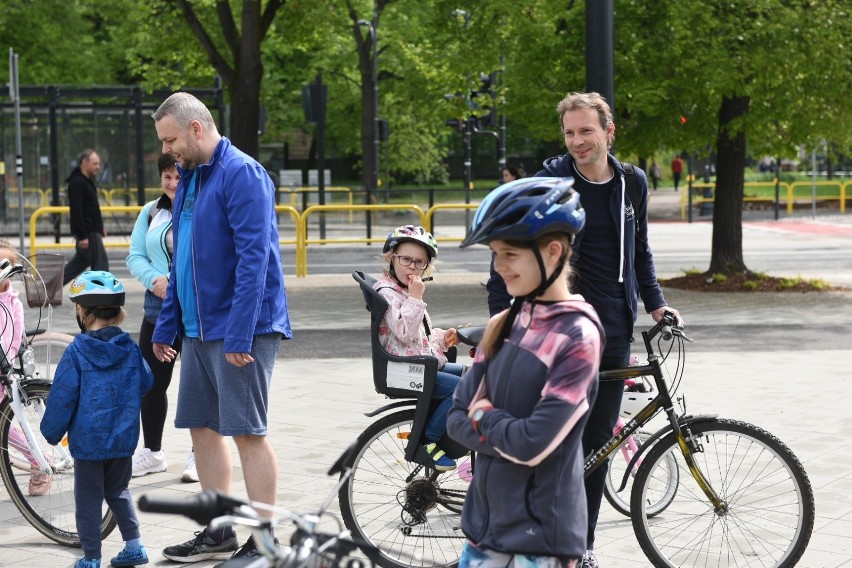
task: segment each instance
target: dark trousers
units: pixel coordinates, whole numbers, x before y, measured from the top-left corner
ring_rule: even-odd
[[[623,394],[624,381],[601,381],[599,387],[597,397],[591,409],[588,421],[585,427],[583,437],[583,451],[586,456],[603,446],[612,436],[614,427],[617,422]],[[595,530],[601,505],[609,464],[608,460],[585,479],[585,484],[588,512],[587,550],[593,549]],[[606,342],[599,370],[607,370],[625,367],[629,364],[630,350],[630,336],[606,337]]]
[[[75,256],[65,265],[64,274],[63,285],[67,284],[79,275],[89,267],[94,271],[109,271],[109,262],[101,234],[97,233],[89,233],[88,238],[88,247],[85,249],[80,248],[78,243],[75,249]]]
[[[74,492],[76,509],[75,514],[77,530],[85,556],[90,559],[101,558],[101,525],[103,514],[102,504],[105,500],[115,517],[124,542],[140,538],[139,524],[128,485],[131,478],[132,457],[101,460],[85,460],[75,459],[74,465],[75,469]]]
[[[160,451],[162,447],[162,439],[168,406],[167,390],[171,381],[176,358],[169,362],[161,362],[153,355],[152,336],[156,325],[143,318],[139,339],[139,347],[154,376],[154,384],[150,391],[141,400],[141,418],[144,446],[152,451]],[[179,353],[181,348],[181,340],[179,337],[171,347]]]

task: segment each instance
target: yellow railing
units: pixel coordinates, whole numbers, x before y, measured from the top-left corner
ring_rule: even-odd
[[[440,204],[432,206],[426,213],[426,218],[424,227],[427,227],[429,231],[434,233],[433,217],[436,211],[443,210],[474,210],[478,208],[479,203],[471,203],[469,204]],[[438,240],[450,242],[461,242],[465,237],[442,237]]]
[[[319,187],[306,186],[308,187],[288,188],[278,188],[279,192],[289,194],[290,206],[296,208],[300,206],[298,198],[299,194],[319,193]],[[337,193],[346,193],[348,203],[351,207],[354,203],[354,196],[351,188],[347,187],[342,187],[333,186],[324,188],[324,192]],[[354,210],[349,209],[349,224],[353,223],[353,218]]]
[[[810,181],[780,182],[778,184],[783,196],[779,198],[786,203],[786,209],[788,216],[793,214],[796,199],[834,200],[839,199],[839,213],[845,213],[848,196],[847,188],[852,187],[852,181],[841,182],[837,181],[820,180],[815,182]],[[811,189],[814,185],[823,187],[828,186],[838,187],[838,195],[822,195],[812,196]],[[681,220],[686,220],[686,210],[689,205],[688,191],[684,191],[681,195]],[[775,182],[744,182],[744,189],[762,187],[775,187]],[[698,205],[704,203],[710,203],[714,202],[714,197],[704,197],[700,195],[692,194],[692,205]],[[743,202],[774,202],[774,197],[745,196]],[[692,186],[694,190],[702,190],[706,188],[715,189],[715,184],[701,183],[696,183]],[[808,188],[807,196],[801,191],[796,195],[796,188]]]

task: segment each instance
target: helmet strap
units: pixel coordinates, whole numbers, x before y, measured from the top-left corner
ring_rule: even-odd
[[[524,298],[531,301],[544,294],[549,287],[560,277],[565,265],[565,256],[560,260],[550,277],[547,277],[545,264],[539,248],[533,243],[532,248],[540,269],[541,283],[538,288]]]

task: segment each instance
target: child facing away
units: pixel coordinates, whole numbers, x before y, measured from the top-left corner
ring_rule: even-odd
[[[430,355],[438,358],[439,368],[432,398],[441,401],[427,421],[425,429],[426,449],[433,461],[436,471],[448,471],[456,468],[456,463],[436,444],[446,432],[446,417],[452,402],[452,396],[464,368],[462,364],[448,363],[444,352],[459,342],[454,328],[446,329],[434,328],[426,310],[427,305],[423,300],[426,285],[423,280],[434,271],[433,261],[437,256],[437,243],[433,236],[421,226],[406,225],[397,228],[390,233],[383,247],[384,259],[388,266],[373,287],[388,303],[388,309],[379,330],[379,340],[386,351],[393,355],[404,356]]]
[[[0,282],[0,344],[10,365],[19,352],[23,337],[24,329],[24,309],[19,297],[19,293],[12,285],[10,279],[6,278]],[[30,477],[28,491],[30,496],[41,496],[46,494],[50,488],[51,478],[50,474],[42,472],[38,466],[38,462],[29,449],[29,445],[23,433],[17,425],[13,425],[9,430],[10,445],[16,449],[18,454],[29,462],[30,470]],[[9,241],[0,239],[0,262],[6,261],[11,265],[19,264],[17,250]],[[5,388],[0,384],[0,402],[6,395]]]
[[[128,486],[131,477],[132,459],[140,434],[139,418],[141,399],[153,386],[153,376],[136,343],[118,327],[124,318],[124,287],[110,272],[88,270],[71,282],[69,298],[75,305],[75,316],[82,332],[66,349],[57,367],[41,429],[47,441],[56,445],[68,433],[69,448],[74,461],[76,521],[84,557],[77,561],[74,568],[99,568],[101,560],[101,536],[102,502],[106,501],[116,519],[126,547],[110,561],[113,567],[127,567],[148,563],[147,553],[141,542],[139,524]]]

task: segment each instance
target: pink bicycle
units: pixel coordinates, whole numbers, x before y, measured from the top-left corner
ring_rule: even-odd
[[[630,517],[630,507],[629,502],[634,478],[642,463],[641,456],[636,457],[635,463],[631,463],[639,452],[641,446],[650,436],[650,432],[639,430],[628,437],[617,453],[624,459],[619,459],[616,454],[611,458],[605,484],[604,495],[609,503],[621,514]],[[656,395],[652,383],[641,378],[626,380],[619,419],[613,431],[615,435],[642,409],[650,403]],[[659,492],[657,502],[650,505],[646,511],[650,518],[664,511],[672,502],[677,492],[679,476],[675,455],[669,454],[661,465],[661,477],[668,480],[663,490]],[[630,475],[625,478],[625,473],[630,467]],[[620,487],[623,479],[625,482],[624,487]]]

